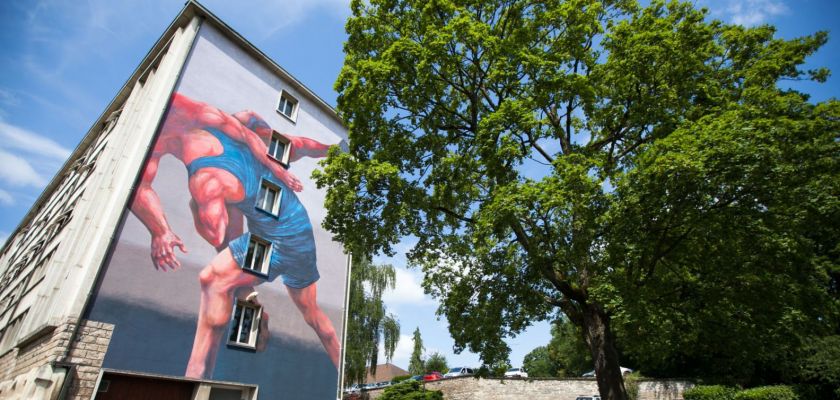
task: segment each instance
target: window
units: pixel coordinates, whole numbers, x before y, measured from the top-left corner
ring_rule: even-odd
[[[261,274],[267,274],[268,267],[271,253],[271,244],[268,242],[251,234],[245,260],[245,265],[242,266],[243,269],[252,271]]]
[[[261,308],[253,303],[243,302],[237,302],[234,309],[231,322],[231,328],[229,338],[229,343],[248,347],[255,348],[259,329],[259,320],[261,316]]]
[[[279,215],[279,209],[282,192],[280,187],[264,179],[261,182],[260,190],[258,194],[256,207],[275,216]]]
[[[289,139],[275,131],[272,134],[268,149],[268,155],[285,165],[288,165],[290,154],[290,150],[291,148]]]
[[[277,111],[289,119],[293,122],[295,122],[297,114],[298,108],[298,100],[296,99],[287,92],[284,89],[281,93],[280,100],[278,106]]]

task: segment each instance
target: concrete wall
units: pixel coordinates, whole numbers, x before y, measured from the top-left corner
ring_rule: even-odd
[[[460,377],[426,383],[426,389],[442,391],[446,400],[573,400],[582,395],[592,395],[598,393],[597,384],[594,378],[550,379],[513,379]],[[683,391],[694,384],[685,381],[645,380],[640,382],[638,400],[681,400]],[[372,400],[382,395],[385,389],[376,389],[367,392]]]

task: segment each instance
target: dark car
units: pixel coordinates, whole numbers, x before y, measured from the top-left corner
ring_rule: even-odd
[[[437,371],[433,371],[424,375],[423,378],[424,381],[434,381],[438,380],[443,379],[443,375],[439,372]]]

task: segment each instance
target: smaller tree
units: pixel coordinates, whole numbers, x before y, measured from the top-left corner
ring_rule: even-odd
[[[558,367],[557,376],[574,377],[591,370],[595,367],[592,360],[591,353],[578,328],[565,318],[562,318],[556,321],[552,329],[552,338],[548,346],[549,356],[553,363]]]
[[[420,375],[424,373],[425,366],[422,358],[422,354],[424,349],[420,332],[418,326],[413,333],[413,340],[414,346],[410,360],[409,365],[409,373],[413,375]]]
[[[559,368],[551,358],[550,353],[547,346],[539,346],[531,351],[524,357],[523,366],[528,373],[530,377],[556,377]]]
[[[439,371],[437,372],[446,373],[449,368],[445,356],[437,352],[430,354],[425,363],[425,368],[426,372]]]

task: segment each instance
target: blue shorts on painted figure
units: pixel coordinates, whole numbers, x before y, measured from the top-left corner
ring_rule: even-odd
[[[222,144],[223,152],[219,155],[202,157],[194,160],[187,167],[190,176],[202,168],[217,168],[229,172],[237,178],[244,188],[245,198],[241,201],[232,205],[241,211],[247,222],[249,231],[229,242],[229,247],[234,258],[240,267],[244,266],[250,238],[252,234],[271,243],[271,252],[267,281],[273,281],[278,275],[282,275],[284,284],[294,288],[305,288],[319,279],[316,260],[316,251],[312,227],[306,210],[295,193],[282,182],[276,179],[270,170],[260,163],[245,144],[233,140],[216,128],[205,128],[207,132],[213,135]],[[276,216],[256,206],[263,180],[280,189],[280,203]]]

